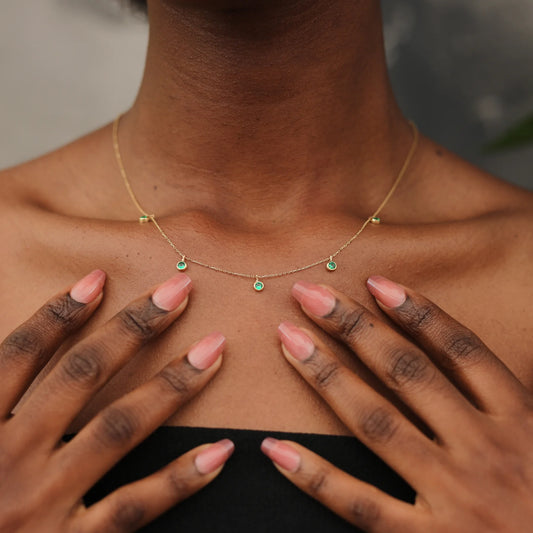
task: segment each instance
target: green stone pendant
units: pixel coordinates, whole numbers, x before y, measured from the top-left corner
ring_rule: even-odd
[[[335,261],[331,260],[327,263],[326,267],[328,271],[334,271],[337,269],[337,265]]]
[[[381,218],[377,217],[372,217],[371,219],[371,223],[377,225],[381,224]]]
[[[146,223],[150,221],[150,219],[147,215],[143,215],[139,217],[139,223],[142,224]]]
[[[183,258],[181,261],[180,261],[176,264],[176,268],[180,271],[184,271],[186,270],[188,265],[187,264]]]
[[[254,283],[254,287],[255,291],[259,292],[263,291],[265,286],[263,282],[256,278],[255,282]]]

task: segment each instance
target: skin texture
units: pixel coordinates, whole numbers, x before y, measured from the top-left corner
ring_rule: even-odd
[[[353,524],[369,532],[528,532],[532,521],[531,494],[533,479],[531,443],[533,439],[533,395],[481,341],[478,337],[419,294],[380,278],[375,285],[371,279],[370,289],[386,316],[412,338],[412,343],[357,302],[330,287],[307,285],[305,289],[294,292],[305,314],[324,330],[342,342],[418,417],[426,423],[428,430],[426,436],[395,407],[352,373],[314,333],[286,323],[281,329],[282,350],[288,361],[325,400],[358,438],[379,455],[417,491],[416,503],[412,505],[396,500],[379,490],[349,476],[316,455],[295,443],[267,439],[262,447],[281,472],[299,487]],[[320,309],[315,306],[317,290],[328,293],[333,301],[329,309]]]
[[[231,1],[215,7],[208,2],[149,1],[151,31],[145,75],[137,100],[122,120],[119,136],[126,169],[143,207],[156,214],[162,226],[186,254],[215,265],[247,272],[273,272],[305,264],[332,253],[355,232],[385,196],[403,163],[412,140],[410,129],[397,107],[389,85],[385,66],[379,3],[347,0],[297,0],[265,5],[251,0],[245,9]],[[351,435],[350,429],[280,356],[276,326],[283,320],[301,320],[300,310],[289,294],[296,279],[328,284],[374,311],[379,311],[365,287],[365,279],[374,274],[386,275],[428,296],[480,337],[528,389],[533,389],[533,367],[530,348],[532,325],[528,313],[532,299],[533,196],[479,171],[423,137],[412,166],[382,215],[383,225],[370,227],[338,257],[339,270],[331,274],[321,267],[267,282],[264,293],[255,294],[249,281],[191,266],[188,274],[195,280],[190,309],[165,334],[141,349],[71,422],[69,430],[79,429],[104,407],[146,381],[198,339],[216,329],[226,335],[225,363],[213,382],[166,421],[170,424]],[[75,341],[95,330],[135,296],[172,275],[177,257],[150,224],[139,225],[113,159],[110,125],[46,156],[4,172],[0,175],[3,259],[0,265],[0,339],[6,336],[56,291],[97,267],[108,273],[107,295],[94,318],[57,353],[57,358]],[[326,335],[323,339],[343,363],[395,403],[399,403],[346,347]]]
[[[138,298],[91,335],[72,347],[14,415],[10,415],[28,385],[59,346],[63,343],[93,315],[103,298],[104,273],[99,271],[95,283],[93,274],[88,290],[87,277],[75,286],[52,297],[39,311],[7,337],[0,346],[0,370],[7,377],[0,393],[0,468],[3,476],[0,491],[0,532],[126,532],[134,531],[203,487],[216,477],[233,450],[232,442],[225,441],[196,448],[147,478],[122,487],[86,510],[80,499],[107,470],[155,429],[212,378],[221,365],[220,350],[211,351],[211,364],[198,369],[191,352],[206,343],[201,341],[187,353],[181,354],[149,381],[103,410],[68,443],[61,442],[65,430],[78,412],[90,399],[134,354],[140,347],[159,335],[181,314],[187,305],[189,289],[184,289],[182,274]]]

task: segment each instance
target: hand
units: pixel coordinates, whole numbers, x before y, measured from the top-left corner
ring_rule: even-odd
[[[220,367],[224,338],[218,333],[208,336],[169,364],[151,380],[102,410],[68,443],[62,443],[62,437],[74,418],[100,388],[122,367],[143,344],[161,333],[180,315],[187,305],[191,279],[180,273],[127,306],[106,324],[72,347],[30,395],[14,416],[10,414],[34,378],[68,336],[87,321],[101,302],[105,273],[95,270],[71,289],[52,298],[36,314],[7,337],[0,347],[0,372],[3,377],[0,395],[0,532],[49,533],[131,532],[144,525],[181,500],[196,492],[215,478],[233,450],[233,444],[226,440],[192,450],[149,477],[123,487],[89,508],[84,507],[81,498],[94,483],[129,451],[143,440],[211,379]]]
[[[402,502],[348,475],[298,444],[267,439],[261,447],[290,481],[354,525],[368,532],[451,533],[530,532],[533,521],[533,397],[511,372],[475,335],[422,296],[380,277],[368,281],[369,289],[386,315],[414,340],[413,344],[362,306],[332,288],[299,281],[292,290],[303,310],[315,323],[348,346],[373,373],[389,388],[428,426],[434,438],[428,437],[386,399],[344,366],[317,336],[286,322],[280,326],[283,353],[291,364],[329,404],[352,432],[403,477],[417,492],[415,505]]]

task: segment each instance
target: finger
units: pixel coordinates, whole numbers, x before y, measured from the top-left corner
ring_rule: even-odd
[[[479,414],[460,392],[420,349],[382,321],[360,304],[332,288],[324,285],[319,286],[306,282],[297,282],[293,287],[293,293],[308,316],[323,329],[346,344],[360,359],[387,387],[395,392],[437,435],[442,440],[450,435],[450,421],[453,420],[454,427],[469,430]]]
[[[421,512],[413,506],[389,496],[375,487],[350,476],[327,461],[305,448],[293,442],[268,438],[263,441],[261,448],[283,475],[303,491],[355,526],[367,532],[381,533],[414,531],[417,525],[422,519]]]
[[[523,409],[528,394],[526,389],[501,360],[496,357],[474,333],[451,317],[432,302],[412,291],[381,277],[371,277],[368,282],[368,287],[385,313],[404,330],[462,385],[480,409],[493,413]]]
[[[186,307],[191,286],[191,279],[180,273],[130,304],[103,326],[74,346],[67,352],[50,373],[35,390],[11,422],[32,428],[31,434],[35,435],[42,431],[44,439],[53,446],[76,416],[92,397],[143,345],[166,329],[181,313]]]
[[[173,414],[182,405],[203,388],[216,373],[221,365],[225,339],[220,333],[213,333],[191,347],[186,355],[180,357],[168,365],[148,382],[113,403],[102,411],[69,443],[57,453],[57,469],[64,476],[75,478],[81,491],[80,495],[90,488],[98,479],[127,453],[142,441]]]
[[[172,507],[197,492],[216,478],[234,450],[234,444],[226,439],[217,443],[205,445],[190,451],[149,477],[123,487],[92,506],[79,517],[80,531],[87,533],[99,532],[116,533],[132,532],[147,524]]]
[[[435,471],[435,466],[444,458],[436,443],[426,437],[389,402],[359,377],[344,366],[325,344],[311,332],[296,327],[285,321],[280,327],[280,335],[282,342],[282,351],[289,362],[324,399],[349,429],[364,443],[376,453],[416,489],[422,488],[427,480],[428,472]],[[413,469],[411,464],[417,464],[417,468]]]
[[[53,297],[29,319],[10,334],[0,345],[0,375],[9,377],[9,379],[4,379],[0,391],[0,416],[5,417],[9,415],[36,376],[66,339],[70,335],[87,321],[101,302],[102,292],[106,277],[103,271],[95,270],[78,282],[70,289]]]

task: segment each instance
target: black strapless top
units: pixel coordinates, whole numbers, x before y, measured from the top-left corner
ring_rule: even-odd
[[[198,493],[169,511],[141,530],[146,533],[174,533],[178,531],[210,533],[284,533],[317,532],[337,533],[358,531],[319,503],[297,489],[277,471],[268,458],[260,452],[260,444],[265,437],[292,440],[307,447],[347,472],[378,487],[399,499],[413,502],[415,495],[412,489],[374,454],[355,438],[323,435],[206,428],[162,427],[115,466],[86,496],[87,505],[94,503],[118,487],[150,474],[185,452],[201,444],[229,438],[236,444],[236,450],[217,479]]]

